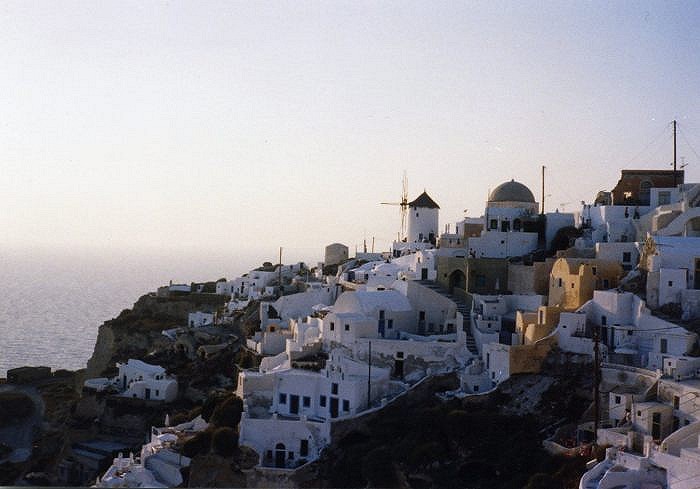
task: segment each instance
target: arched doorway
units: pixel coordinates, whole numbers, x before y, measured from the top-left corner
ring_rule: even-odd
[[[450,293],[454,293],[454,289],[458,289],[466,291],[466,277],[464,273],[460,270],[454,270],[449,277],[449,289]]]
[[[280,468],[284,468],[286,460],[286,454],[287,454],[285,445],[281,443],[277,443],[275,447],[275,467]]]

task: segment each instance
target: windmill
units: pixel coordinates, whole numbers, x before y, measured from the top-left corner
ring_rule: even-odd
[[[408,204],[407,176],[405,170],[403,174],[402,187],[402,191],[401,198],[400,202],[381,202],[380,205],[393,205],[400,206],[401,224],[400,232],[399,237],[399,241],[403,241],[406,237],[406,223]]]

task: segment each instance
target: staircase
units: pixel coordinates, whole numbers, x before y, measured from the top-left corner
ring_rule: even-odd
[[[470,326],[470,311],[464,300],[452,294],[447,290],[435,282],[427,280],[421,280],[417,282],[447,298],[456,304],[458,311],[462,314],[463,318],[462,330],[466,333],[466,347],[474,356],[479,356],[479,354],[474,337],[473,337]]]

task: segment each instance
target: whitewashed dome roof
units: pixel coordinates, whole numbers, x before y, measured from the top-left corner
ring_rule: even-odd
[[[520,202],[535,203],[535,199],[533,194],[527,186],[512,179],[511,181],[503,183],[495,188],[491,193],[489,197],[489,202]]]

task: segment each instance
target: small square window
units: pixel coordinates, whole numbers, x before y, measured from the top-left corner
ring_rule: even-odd
[[[668,281],[668,287],[673,287],[673,281]]]
[[[622,259],[623,263],[627,263],[631,262],[631,252],[623,252],[623,256]]]
[[[637,412],[637,416],[640,417],[641,417],[642,413],[641,410],[638,410]]]
[[[615,404],[620,404],[621,402],[621,396],[617,396],[616,394],[615,399]]]
[[[342,403],[342,407],[343,411],[347,412],[351,409],[350,408],[349,400],[343,400]]]
[[[279,404],[286,404],[287,400],[287,396],[286,393],[280,393],[279,396]]]
[[[349,331],[350,330],[350,326],[349,324],[345,324],[344,327],[345,331]]]

